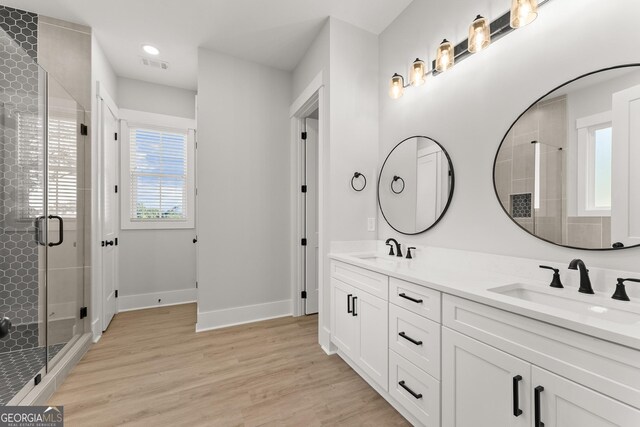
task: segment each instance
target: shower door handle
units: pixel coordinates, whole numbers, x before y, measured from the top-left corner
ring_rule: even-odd
[[[12,324],[9,318],[5,317],[4,318],[0,318],[0,339],[2,339],[9,335],[9,334],[11,330]]]
[[[42,222],[45,218],[45,216],[38,216],[34,221],[34,225],[35,229],[34,234],[35,240],[39,245],[46,246],[46,243],[43,241],[42,236]]]
[[[49,215],[48,219],[55,219],[59,220],[59,241],[55,243],[51,242],[47,245],[50,247],[58,246],[62,244],[64,239],[64,222],[62,217],[55,215]]]

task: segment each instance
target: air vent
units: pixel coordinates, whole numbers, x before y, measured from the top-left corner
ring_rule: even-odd
[[[157,69],[167,70],[169,66],[168,62],[150,59],[143,57],[140,59],[142,60],[142,64],[149,67]]]

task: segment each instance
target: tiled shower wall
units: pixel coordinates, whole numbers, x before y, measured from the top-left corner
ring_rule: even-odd
[[[0,5],[0,59],[0,135],[2,146],[0,153],[0,314],[9,317],[15,326],[9,337],[0,342],[0,353],[31,348],[38,345],[38,302],[39,294],[38,271],[38,245],[34,238],[33,219],[43,213],[42,203],[38,206],[37,189],[43,189],[43,142],[41,117],[44,106],[40,100],[39,71],[36,64],[38,29],[38,15]]]
[[[517,122],[506,137],[500,150],[496,163],[496,189],[505,209],[511,213],[515,221],[530,232],[548,240],[561,244],[563,240],[565,194],[564,153],[567,144],[566,135],[566,97],[563,96],[540,102],[527,111]],[[539,208],[535,209],[535,156],[536,144],[540,151],[540,189]]]

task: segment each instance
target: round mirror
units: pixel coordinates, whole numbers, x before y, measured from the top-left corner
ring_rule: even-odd
[[[573,248],[594,250],[617,249],[640,245],[640,64],[630,64],[596,71],[572,80],[558,87],[539,99],[524,112],[509,129],[498,150],[494,164],[494,183],[496,194],[505,212],[519,226],[534,236],[554,244]]]
[[[454,177],[453,168],[449,155],[438,142],[428,137],[416,136],[403,140],[392,149],[382,166],[378,183],[378,202],[383,216],[389,225],[398,232],[410,235],[423,233],[438,223],[450,205],[454,187]]]

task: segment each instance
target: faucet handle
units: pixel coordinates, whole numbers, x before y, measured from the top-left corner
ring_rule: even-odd
[[[616,289],[612,297],[612,299],[623,301],[631,301],[626,292],[624,281],[640,283],[640,279],[626,278],[628,279],[618,278],[617,281]]]
[[[394,256],[395,254],[393,247],[393,244],[391,243],[386,243],[387,247],[388,245],[390,249],[389,250],[389,254],[390,256]]]
[[[564,288],[563,284],[562,284],[559,272],[560,270],[556,268],[550,266],[540,265],[539,268],[552,270],[554,272],[552,281],[551,282],[550,287],[557,288]]]
[[[412,256],[411,250],[415,250],[417,248],[415,247],[409,247],[408,246],[407,251],[406,259],[410,259],[414,258]]]

